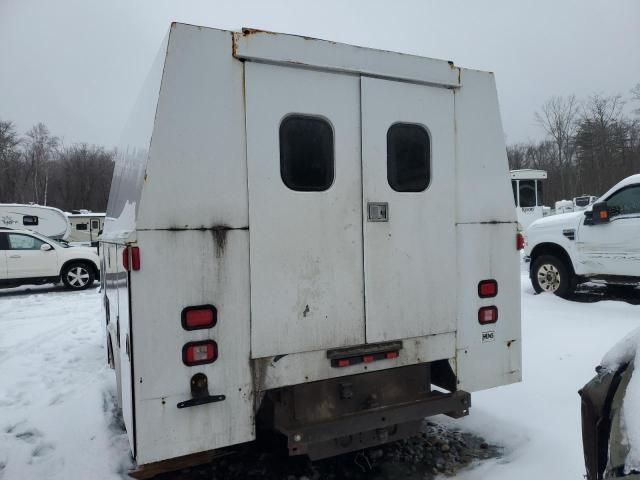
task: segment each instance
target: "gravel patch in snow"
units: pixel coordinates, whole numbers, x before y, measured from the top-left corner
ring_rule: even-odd
[[[389,444],[314,462],[298,457],[287,458],[282,451],[274,451],[272,447],[253,443],[245,446],[211,464],[162,475],[156,480],[233,480],[250,479],[273,480],[393,480],[402,478],[408,480],[433,480],[439,475],[453,477],[462,469],[466,469],[485,459],[501,457],[502,448],[488,443],[478,436],[430,421],[425,423],[421,435]]]

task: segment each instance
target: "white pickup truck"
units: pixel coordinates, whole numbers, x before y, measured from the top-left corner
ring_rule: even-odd
[[[551,292],[564,297],[571,293],[577,284],[589,281],[602,281],[609,284],[628,285],[640,284],[640,173],[619,182],[585,210],[547,217],[534,222],[526,231],[525,255],[530,258],[530,279],[536,292]]]

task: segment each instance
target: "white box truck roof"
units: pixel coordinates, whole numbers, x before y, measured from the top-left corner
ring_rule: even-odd
[[[125,421],[137,464],[146,464],[254,439],[254,417],[269,392],[395,371],[438,363],[456,375],[451,391],[476,391],[521,380],[519,256],[516,247],[517,227],[493,73],[458,68],[449,62],[295,36],[245,29],[238,33],[174,23],[129,122],[114,174],[102,241],[109,340],[120,380]],[[175,408],[194,395],[189,389],[196,370],[183,355],[196,341],[205,358],[216,347],[216,359],[197,368],[208,380],[210,393],[224,394],[225,400],[192,408]],[[190,308],[203,306],[203,318],[216,314],[216,325],[189,331],[180,320]]]

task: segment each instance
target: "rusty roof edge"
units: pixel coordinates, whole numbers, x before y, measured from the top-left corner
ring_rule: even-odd
[[[302,68],[317,69],[341,73],[365,75],[373,78],[388,79],[451,89],[457,89],[461,87],[461,68],[455,66],[453,62],[410,54],[335,42],[296,35],[282,34],[255,29],[243,28],[241,32],[232,32],[232,55],[239,60],[278,65],[288,65]],[[274,35],[280,35],[299,39],[316,41],[325,44],[341,45],[346,47],[378,53],[405,57],[409,59],[431,62],[446,63],[451,69],[456,71],[455,80],[441,79],[432,79],[420,78],[415,75],[409,78],[391,73],[385,73],[357,66],[354,67],[303,62],[294,58],[258,55],[248,52],[246,46],[248,41],[248,37],[261,34]],[[241,52],[240,45],[242,41],[246,47]]]

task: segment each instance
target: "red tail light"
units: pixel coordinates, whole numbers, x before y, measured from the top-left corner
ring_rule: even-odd
[[[140,252],[139,247],[135,246],[131,247],[130,246],[131,254],[131,266],[132,270],[136,271],[140,270]]]
[[[493,306],[489,306],[487,307],[483,307],[479,309],[478,314],[478,319],[479,323],[483,325],[497,322],[498,318],[498,312],[497,307]]]
[[[204,341],[190,342],[184,345],[182,352],[183,363],[188,366],[200,365],[214,362],[217,359],[218,355],[217,345],[215,341],[211,340],[206,340]]]
[[[140,270],[140,254],[139,247],[136,246],[132,247],[125,247],[123,250],[123,266],[125,271],[136,270],[134,271]],[[131,262],[129,261],[131,257]]]
[[[478,283],[478,294],[480,298],[490,298],[496,296],[498,291],[498,285],[496,280],[491,279],[489,280],[484,280]]]
[[[182,325],[185,330],[209,329],[215,326],[217,322],[217,309],[212,305],[203,305],[201,306],[193,306],[184,308],[181,315]]]
[[[521,250],[524,249],[525,245],[525,239],[523,234],[521,233],[517,233],[516,236],[516,246],[517,250]]]

